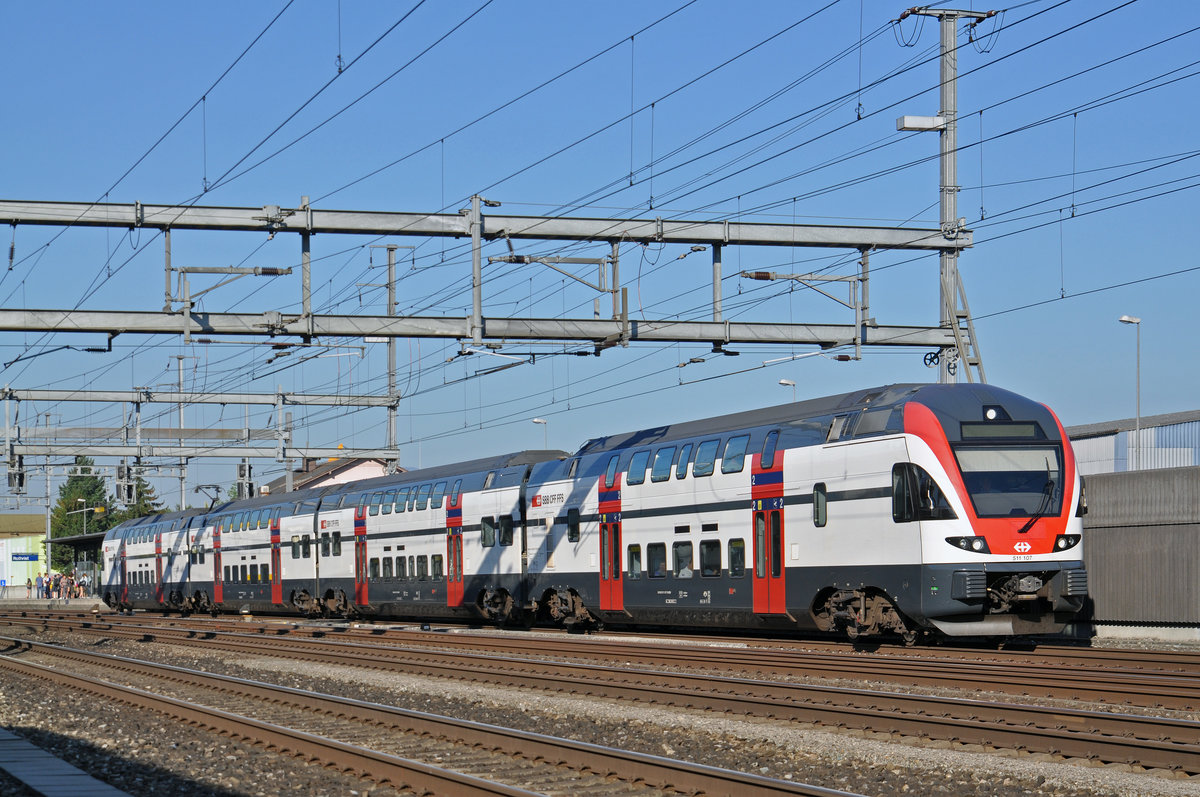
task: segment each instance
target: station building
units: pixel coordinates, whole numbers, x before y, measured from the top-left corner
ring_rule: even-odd
[[[0,597],[25,598],[24,588],[27,578],[36,581],[37,574],[45,570],[44,549],[46,517],[44,513],[32,514],[6,514],[0,514]]]

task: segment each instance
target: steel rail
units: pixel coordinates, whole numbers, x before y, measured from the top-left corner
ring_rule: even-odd
[[[456,744],[487,749],[531,760],[536,760],[665,789],[697,794],[755,797],[790,794],[814,797],[836,797],[850,793],[689,762],[491,725],[250,680],[33,641],[0,637],[17,647],[88,665],[99,666],[137,676],[159,678],[186,685],[196,685],[270,703],[338,717],[342,721],[360,722],[448,740]]]

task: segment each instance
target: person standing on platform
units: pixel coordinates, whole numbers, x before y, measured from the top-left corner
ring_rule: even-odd
[[[32,579],[27,577],[27,585],[26,583],[27,593],[26,598],[29,599],[32,597],[32,590],[33,584]]]
[[[43,595],[44,589],[44,581],[42,573],[38,572],[36,579],[37,598],[41,599],[45,596]]]

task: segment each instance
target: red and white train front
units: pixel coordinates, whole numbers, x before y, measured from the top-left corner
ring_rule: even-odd
[[[982,386],[968,391],[930,386],[921,389],[904,407],[904,429],[910,462],[893,470],[893,519],[921,524],[922,566],[919,611],[923,619],[947,635],[1002,635],[1058,631],[1078,613],[1087,595],[1087,575],[1082,563],[1082,516],[1086,511],[1083,488],[1069,440],[1056,416],[1045,406],[1008,392]]]

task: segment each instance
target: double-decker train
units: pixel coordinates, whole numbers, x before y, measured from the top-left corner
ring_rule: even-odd
[[[589,440],[577,452],[529,451],[131,520],[109,530],[103,545],[103,597],[110,607],[434,620],[453,618],[524,624],[543,622],[586,630],[603,625],[765,629],[899,636],[909,642],[926,633],[995,636],[1059,631],[1081,609],[1088,592],[1082,558],[1082,516],[1087,507],[1071,447],[1055,414],[1039,403],[989,385],[895,385]]]

